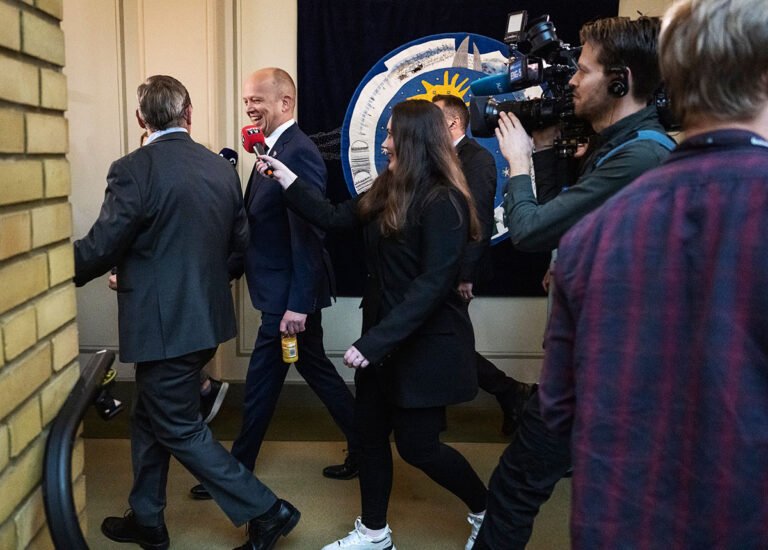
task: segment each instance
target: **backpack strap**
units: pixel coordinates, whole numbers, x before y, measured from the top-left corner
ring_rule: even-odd
[[[671,151],[676,147],[676,142],[666,134],[662,132],[654,130],[639,130],[636,136],[618,145],[609,151],[595,162],[595,168],[599,167],[609,158],[625,147],[635,142],[643,140],[648,140],[656,142],[666,149]]]

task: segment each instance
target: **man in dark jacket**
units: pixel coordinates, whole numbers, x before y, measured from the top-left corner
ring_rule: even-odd
[[[590,124],[596,135],[582,163],[581,176],[546,203],[540,205],[533,193],[530,167],[532,154],[536,175],[552,174],[547,165],[555,161],[555,154],[552,148],[555,132],[551,129],[535,132],[532,141],[514,115],[501,114],[497,135],[502,153],[508,161],[510,173],[505,200],[505,212],[512,242],[523,251],[545,251],[555,249],[561,236],[579,220],[644,172],[659,165],[668,155],[674,143],[664,132],[654,106],[647,106],[661,82],[656,51],[659,19],[644,17],[632,21],[627,18],[615,17],[588,23],[581,30],[582,51],[578,63],[578,70],[571,80],[576,115]],[[523,549],[530,538],[534,519],[540,506],[549,498],[556,484],[571,468],[570,437],[549,431],[541,418],[538,392],[534,392],[523,412],[520,426],[491,479],[488,512],[474,548]],[[550,189],[554,182],[536,181],[537,188]]]
[[[190,139],[192,107],[186,88],[170,76],[152,76],[138,88],[137,119],[150,135],[146,145],[113,163],[108,174],[108,186],[99,217],[85,238],[75,242],[75,281],[78,287],[118,266],[119,276],[117,283],[121,361],[136,363],[136,399],[132,419],[131,442],[134,482],[129,501],[131,508],[124,517],[107,517],[102,524],[102,532],[113,541],[137,543],[145,548],[165,549],[170,545],[164,518],[166,480],[170,457],[174,456],[209,489],[214,498],[235,525],[249,523],[249,541],[244,548],[272,548],[278,537],[291,531],[301,514],[289,503],[279,499],[215,440],[200,414],[200,370],[214,355],[218,345],[236,335],[235,313],[229,286],[227,259],[231,252],[244,249],[248,241],[248,226],[238,179],[228,162]]]
[[[353,423],[354,399],[348,387],[326,355],[323,343],[322,309],[331,305],[333,275],[329,257],[323,245],[324,233],[301,218],[286,207],[280,186],[273,180],[253,170],[245,192],[245,206],[251,230],[251,237],[243,258],[230,264],[236,275],[245,272],[252,305],[261,312],[261,323],[249,364],[245,388],[243,422],[240,433],[233,444],[232,452],[248,469],[253,469],[265,434],[274,412],[289,366],[281,360],[281,334],[297,335],[298,341],[298,360],[295,368],[321,400],[347,439],[349,454],[343,464],[325,467],[322,474],[333,479],[351,479],[358,475],[357,456],[359,449]],[[243,98],[246,114],[264,135],[269,154],[294,167],[297,173],[324,193],[326,184],[326,167],[316,146],[299,127],[294,118],[296,87],[289,74],[280,68],[264,68],[249,75],[243,83]]]
[[[437,95],[431,99],[443,112],[477,211],[482,230],[481,240],[468,243],[460,269],[458,292],[467,303],[475,297],[476,283],[489,280],[488,274],[492,266],[489,257],[491,237],[494,229],[494,200],[496,195],[497,177],[496,163],[491,153],[476,141],[465,134],[469,120],[469,112],[463,100],[454,95]],[[474,355],[479,387],[496,398],[503,412],[502,432],[506,435],[511,435],[516,427],[523,407],[532,389],[532,385],[520,382],[509,376],[476,351]]]

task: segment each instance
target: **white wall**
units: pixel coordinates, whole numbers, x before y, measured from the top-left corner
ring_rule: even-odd
[[[274,2],[257,0],[63,0],[67,61],[65,71],[68,80],[70,144],[74,238],[82,237],[97,217],[103,195],[109,163],[137,147],[140,133],[134,117],[136,87],[148,75],[162,73],[174,75],[187,86],[194,106],[192,133],[194,139],[215,151],[223,147],[239,148],[239,128],[248,122],[241,107],[240,83],[245,75],[262,66],[279,66],[296,76],[297,0]],[[536,380],[542,355],[541,344],[545,318],[545,299],[477,298],[470,309],[477,336],[477,349],[513,375],[525,380]],[[103,348],[118,349],[116,299],[103,277],[78,290],[78,303],[81,349],[85,352]],[[242,282],[234,294],[240,320],[240,337],[220,348],[213,370],[228,379],[242,380],[258,326],[259,314],[252,309]],[[348,381],[352,373],[340,366],[340,357],[360,332],[359,299],[342,298],[332,307],[323,311],[327,352]],[[622,0],[620,13],[636,17],[637,9],[648,15],[659,14],[668,1]],[[254,160],[240,149],[240,179],[246,181]],[[121,378],[132,376],[128,366],[120,365]],[[288,379],[301,380],[293,370]]]
[[[662,16],[664,12],[673,2],[673,0],[620,0],[619,7],[619,15],[633,18],[637,18],[639,13],[648,16]]]

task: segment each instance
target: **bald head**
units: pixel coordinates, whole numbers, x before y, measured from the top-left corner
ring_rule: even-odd
[[[296,91],[296,87],[292,78],[287,72],[279,68],[271,67],[258,70],[247,77],[246,81],[250,80],[255,81],[263,82],[265,86],[272,88],[279,95],[286,95],[295,99]]]
[[[246,113],[253,124],[260,128],[267,137],[279,126],[293,118],[295,104],[296,88],[293,80],[287,72],[278,68],[264,68],[253,73],[246,78],[243,85],[243,99]]]

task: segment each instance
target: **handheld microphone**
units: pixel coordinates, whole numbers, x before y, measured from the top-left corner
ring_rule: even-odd
[[[220,156],[227,160],[232,164],[233,168],[236,168],[237,166],[239,156],[237,152],[232,149],[225,147],[219,152],[219,156]]]
[[[254,125],[250,125],[242,128],[241,132],[242,136],[242,142],[244,147],[247,152],[259,155],[266,155],[266,143],[264,135],[260,129]],[[273,171],[270,165],[267,162],[267,169],[264,174],[269,177],[273,177]]]
[[[244,147],[247,152],[261,155],[265,154],[266,147],[266,143],[264,135],[260,129],[260,128],[254,125],[250,125],[242,128],[241,132],[242,136],[242,142]]]

